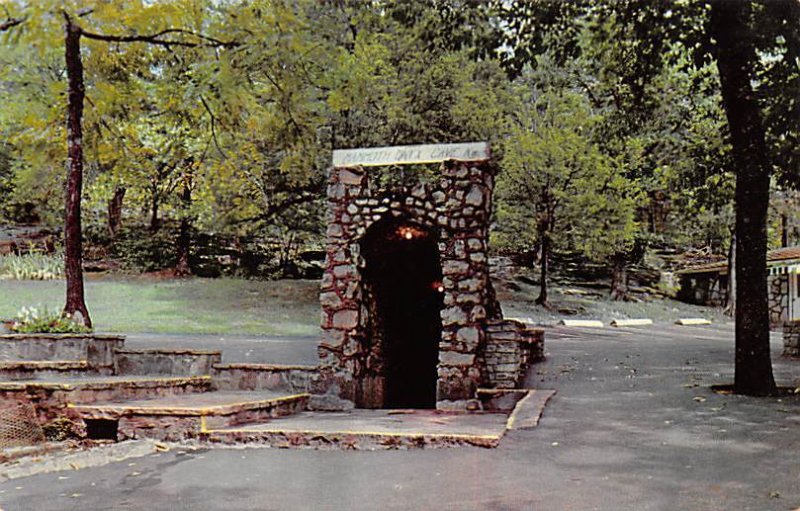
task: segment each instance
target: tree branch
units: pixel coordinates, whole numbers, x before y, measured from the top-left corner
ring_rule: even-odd
[[[147,35],[134,35],[124,36],[108,34],[99,34],[82,30],[82,35],[86,38],[108,42],[120,42],[125,43],[140,42],[163,46],[168,48],[172,46],[193,47],[219,47],[232,48],[240,46],[240,43],[233,41],[224,41],[189,30],[177,28],[171,28]],[[178,34],[185,35],[199,39],[201,42],[186,41],[170,39],[161,39],[165,36],[173,35]]]
[[[9,18],[0,24],[0,32],[2,32],[10,29],[23,23],[27,18]]]
[[[201,94],[200,99],[202,104],[209,115],[210,119],[210,124],[212,137],[215,147],[219,153],[224,159],[228,158],[226,153],[222,149],[219,143],[217,138],[216,127],[216,118],[213,112],[204,97]]]

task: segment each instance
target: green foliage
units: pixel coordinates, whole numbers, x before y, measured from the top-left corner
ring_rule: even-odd
[[[175,230],[168,227],[162,228],[153,233],[146,226],[127,226],[120,231],[113,243],[110,256],[120,263],[121,269],[131,272],[149,272],[161,270],[175,265],[175,252],[174,247],[176,236]]]
[[[18,333],[86,333],[91,332],[91,329],[73,321],[70,317],[62,314],[49,311],[47,307],[40,309],[36,307],[23,307],[16,316],[11,326],[12,331]]]
[[[522,243],[539,246],[545,236],[555,250],[576,250],[595,260],[602,260],[631,248],[636,231],[635,208],[640,197],[636,186],[624,176],[626,168],[620,158],[613,158],[603,153],[596,140],[602,137],[596,132],[602,126],[603,116],[592,107],[590,100],[578,90],[552,86],[561,80],[560,71],[552,62],[540,59],[536,71],[527,76],[519,93],[526,98],[526,107],[518,113],[519,122],[503,146],[503,172],[498,179],[497,242],[519,251]]]
[[[720,105],[719,81],[705,33],[708,13],[702,2],[653,3],[646,0],[537,2],[519,0],[374,2],[294,0],[39,1],[10,0],[2,16],[26,21],[0,34],[0,210],[7,218],[58,225],[62,220],[65,151],[63,33],[61,10],[71,13],[86,31],[110,35],[151,34],[178,27],[233,45],[165,46],[83,39],[87,99],[84,123],[85,177],[84,217],[93,233],[105,230],[109,200],[124,187],[123,225],[128,226],[113,243],[112,253],[131,271],[155,271],[175,264],[175,224],[188,220],[194,233],[250,240],[259,254],[244,271],[248,275],[278,274],[299,263],[299,254],[323,240],[323,187],[332,149],[414,143],[489,140],[501,165],[494,237],[505,251],[531,250],[546,231],[558,248],[583,252],[598,260],[629,249],[635,239],[676,246],[703,245],[724,253],[730,238],[733,190],[726,119]],[[780,186],[788,188],[796,177],[798,96],[796,8],[791,2],[766,2],[754,11],[762,57],[755,77]],[[212,274],[225,274],[212,251],[194,238],[194,266]],[[388,187],[409,177],[390,168],[386,183]],[[173,40],[180,43],[210,41],[178,32]],[[555,219],[542,231],[544,217]]]
[[[64,261],[63,254],[58,253],[54,254],[50,254],[34,252],[30,252],[22,255],[4,255],[0,256],[0,279],[29,280],[47,280],[62,279],[64,276]]]

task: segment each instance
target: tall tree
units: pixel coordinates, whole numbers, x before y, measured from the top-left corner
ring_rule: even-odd
[[[85,301],[82,262],[83,255],[82,242],[81,204],[83,181],[83,145],[82,124],[85,90],[81,52],[81,30],[69,14],[63,12],[65,23],[65,58],[68,85],[67,126],[68,174],[66,192],[64,228],[65,232],[65,254],[66,302],[63,310],[64,314],[70,316],[77,322],[91,329],[92,323]]]
[[[760,109],[751,84],[757,58],[750,3],[715,0],[712,4],[709,35],[716,40],[716,57],[721,83],[722,98],[730,131],[736,179],[736,290],[736,328],[735,389],[737,393],[756,395],[768,395],[776,391],[770,356],[767,275],[767,221],[770,187],[770,161]]]

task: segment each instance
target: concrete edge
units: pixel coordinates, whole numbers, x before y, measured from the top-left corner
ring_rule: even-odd
[[[17,361],[0,361],[0,370],[8,370],[12,369],[27,370],[78,370],[89,369],[89,364],[87,360],[48,360],[44,361],[32,360],[19,360]]]
[[[681,318],[675,321],[675,325],[687,326],[706,325],[710,325],[713,323],[709,320],[704,318]]]
[[[212,368],[216,370],[241,370],[264,371],[290,371],[294,370],[305,371],[317,371],[319,367],[317,366],[305,365],[288,365],[272,364],[250,363],[222,363],[212,365]]]
[[[0,450],[0,467],[11,464],[19,459],[34,456],[40,456],[56,452],[61,452],[77,446],[76,442],[67,441],[63,442],[45,442],[40,444],[5,448]]]
[[[61,334],[43,333],[11,333],[9,334],[0,334],[0,341],[13,341],[35,339],[57,340],[62,339],[91,339],[100,341],[113,340],[124,340],[127,338],[121,335],[86,333],[65,333]]]
[[[542,415],[547,402],[556,394],[556,390],[548,390],[530,389],[526,396],[519,400],[516,406],[507,419],[506,430],[510,430],[529,429],[537,426]]]
[[[40,381],[20,381],[0,382],[0,391],[15,390],[62,390],[66,391],[81,390],[103,390],[127,385],[139,388],[156,388],[164,385],[173,386],[185,384],[199,384],[212,382],[212,377],[208,375],[200,375],[196,376],[182,376],[178,377],[172,376],[107,380],[103,381],[102,377],[94,381],[67,383]]]
[[[207,444],[228,446],[244,443],[249,446],[265,443],[278,448],[296,448],[300,447],[313,448],[325,447],[335,449],[346,448],[356,450],[381,448],[386,449],[405,447],[419,448],[430,447],[436,448],[447,447],[470,446],[486,448],[497,448],[504,433],[493,435],[450,434],[445,433],[344,431],[330,432],[307,430],[282,430],[277,427],[257,430],[235,429],[207,430],[201,434]]]
[[[615,327],[643,326],[653,325],[654,323],[652,319],[646,318],[642,318],[638,319],[615,319],[610,322],[610,326]]]
[[[559,321],[559,325],[571,327],[581,327],[600,328],[604,327],[603,321],[597,320],[584,320],[572,319],[574,320],[567,319],[563,319]]]
[[[94,447],[84,450],[66,454],[61,450],[40,456],[30,456],[19,460],[13,464],[8,464],[0,469],[0,481],[6,481],[48,473],[60,471],[73,470],[101,466],[111,463],[144,456],[170,449],[166,444],[150,440],[135,440]]]
[[[169,406],[151,408],[138,406],[114,405],[96,405],[90,404],[82,405],[68,404],[67,407],[81,414],[91,414],[97,416],[117,417],[136,416],[175,416],[198,417],[230,415],[244,411],[273,407],[288,402],[306,400],[310,398],[310,394],[305,393],[273,398],[198,407],[191,407]]]
[[[166,355],[186,355],[207,356],[220,355],[221,357],[222,351],[220,350],[206,350],[184,349],[146,349],[124,348],[118,348],[113,351],[120,354],[130,354],[153,355],[163,354]]]

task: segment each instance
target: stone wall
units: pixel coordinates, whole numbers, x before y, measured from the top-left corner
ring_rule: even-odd
[[[784,322],[783,329],[783,337],[784,347],[783,356],[790,357],[800,357],[800,321]]]
[[[317,373],[317,368],[313,366],[234,363],[232,364],[216,364],[213,369],[214,382],[219,390],[256,390],[287,391],[297,393],[310,391],[312,378]]]
[[[543,359],[543,344],[544,334],[542,330],[528,328],[521,322],[510,320],[495,320],[487,323],[486,328],[487,340],[484,351],[484,355],[486,367],[486,386],[490,388],[497,388],[512,389],[520,386],[530,364]]]
[[[375,314],[364,300],[369,291],[365,289],[361,273],[365,263],[360,254],[359,241],[373,224],[385,218],[394,218],[437,233],[443,279],[444,307],[441,312],[443,330],[439,350],[437,407],[449,407],[473,398],[477,387],[486,379],[484,367],[478,357],[485,340],[484,322],[488,317],[499,317],[499,309],[489,280],[487,256],[488,229],[495,169],[487,162],[444,162],[436,179],[387,188],[371,180],[372,174],[361,168],[332,168],[328,186],[327,248],[326,267],[321,287],[322,339],[319,346],[320,372],[315,391],[333,393],[361,405],[369,404],[370,396],[379,395],[381,382],[381,343],[373,343],[369,331],[370,316]]]
[[[206,375],[211,374],[213,365],[221,362],[221,351],[151,349],[147,350],[117,349],[115,360],[115,373],[119,375],[158,375],[185,376]]]
[[[688,274],[683,274],[679,275],[679,281],[680,285],[676,297],[678,300],[698,305],[717,306],[722,306],[727,302],[728,286],[728,279],[727,275],[721,275],[717,272],[708,272],[710,273]]]
[[[42,333],[20,334],[0,334],[0,360],[7,361],[86,361],[90,370],[104,372],[113,371],[115,351],[124,345],[124,337],[112,335],[94,334],[46,334]]]
[[[768,287],[769,309],[770,324],[774,326],[778,326],[788,319],[789,295],[789,275],[782,274],[768,276]]]

